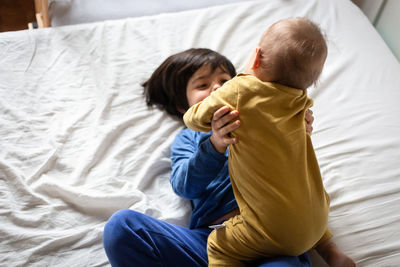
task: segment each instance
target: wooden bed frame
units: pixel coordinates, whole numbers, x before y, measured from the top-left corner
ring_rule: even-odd
[[[48,4],[48,0],[34,0],[35,9],[35,13],[38,26],[38,28],[44,28],[49,27],[51,26],[50,21]]]

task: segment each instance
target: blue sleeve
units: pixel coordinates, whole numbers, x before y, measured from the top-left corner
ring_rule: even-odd
[[[172,170],[170,180],[173,189],[176,194],[184,198],[191,199],[195,199],[202,195],[211,181],[217,176],[227,160],[227,156],[216,151],[209,139],[211,133],[203,133],[195,132],[189,129],[184,129],[176,137],[171,147]]]

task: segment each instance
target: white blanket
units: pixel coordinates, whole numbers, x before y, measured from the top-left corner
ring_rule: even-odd
[[[102,247],[102,230],[109,216],[118,209],[130,208],[170,222],[186,226],[190,213],[190,203],[174,195],[168,181],[170,169],[169,146],[183,125],[157,109],[147,109],[140,85],[167,56],[191,47],[207,47],[218,51],[230,58],[240,72],[263,31],[274,22],[285,17],[304,16],[316,21],[326,33],[329,45],[328,59],[318,86],[309,90],[309,94],[315,100],[314,111],[315,118],[313,140],[327,192],[332,196],[329,225],[333,232],[335,242],[361,266],[398,266],[400,261],[400,66],[365,16],[348,0],[271,0],[233,4],[183,12],[81,25],[0,34],[0,257],[2,266],[107,266],[108,262]]]

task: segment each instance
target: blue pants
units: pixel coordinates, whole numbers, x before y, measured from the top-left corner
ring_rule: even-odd
[[[103,237],[103,243],[108,258],[112,266],[136,266],[140,267],[145,266],[177,266],[181,267],[190,266],[207,266],[208,262],[206,248],[208,236],[212,230],[208,228],[190,229],[176,225],[171,224],[131,210],[120,210],[110,218],[105,227]],[[264,259],[258,263],[249,264],[249,266],[270,267],[291,267],[296,266],[301,267],[312,266],[309,257],[306,253],[297,257],[284,256],[280,257]]]

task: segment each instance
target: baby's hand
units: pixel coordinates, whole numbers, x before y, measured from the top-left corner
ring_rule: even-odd
[[[239,112],[236,110],[230,111],[230,108],[228,106],[224,106],[216,111],[213,115],[213,118],[211,124],[213,133],[210,138],[210,140],[215,149],[222,154],[225,153],[226,149],[228,145],[235,144],[239,141],[237,139],[230,136],[231,132],[236,129],[240,126],[240,120],[235,120],[238,116]]]
[[[312,125],[314,120],[313,113],[310,109],[307,109],[305,115],[306,131],[310,136],[312,133],[313,129]]]

